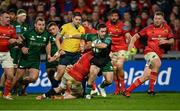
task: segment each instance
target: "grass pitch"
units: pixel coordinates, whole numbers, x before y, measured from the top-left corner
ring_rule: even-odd
[[[5,100],[1,98],[0,99],[0,110],[50,110],[180,110],[180,93],[159,93],[155,96],[149,96],[148,94],[144,93],[132,93],[131,97],[127,98],[121,95],[116,95],[118,96],[113,95],[109,95],[105,98],[104,98],[100,96],[94,96],[91,100],[87,100],[83,98],[71,100],[54,100],[48,99],[40,101],[36,101],[35,98],[38,95],[34,94],[30,94],[27,96],[14,97],[15,100],[11,101]]]

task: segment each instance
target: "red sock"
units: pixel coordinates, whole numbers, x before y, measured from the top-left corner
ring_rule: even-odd
[[[5,84],[4,95],[5,96],[6,96],[10,93],[11,89],[11,86],[12,84],[11,80],[6,80]]]
[[[116,89],[120,89],[119,85],[119,81],[118,80],[114,80],[115,86]]]
[[[136,79],[134,83],[129,87],[127,88],[127,92],[131,92],[137,87],[142,84],[142,83],[139,78],[137,79]]]
[[[71,92],[70,85],[67,85],[66,88],[66,92],[70,94]]]
[[[154,91],[154,85],[157,78],[157,72],[151,72],[150,76],[150,80],[149,89],[150,91]]]
[[[96,85],[95,81],[92,85],[92,90],[95,90],[96,89]]]
[[[124,79],[124,75],[123,75],[121,76],[120,77],[120,81],[121,87],[121,91],[125,91],[125,86]]]

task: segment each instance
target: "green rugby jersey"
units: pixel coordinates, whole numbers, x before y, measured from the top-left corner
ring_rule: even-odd
[[[25,47],[29,48],[28,53],[29,54],[24,55],[26,54],[23,54],[22,59],[33,61],[40,61],[40,55],[45,49],[45,48],[49,41],[49,38],[50,34],[46,31],[44,31],[44,32],[40,34],[38,33],[34,30],[30,30],[30,31],[25,32],[23,35],[25,39],[24,41],[25,45]]]
[[[55,42],[56,38],[56,37],[52,35],[49,37],[49,41],[51,42],[51,56],[52,56],[56,53],[58,49]]]
[[[12,25],[15,27],[17,35],[18,34],[22,34],[29,30],[29,28],[27,24],[25,23],[21,24],[16,21],[11,24]]]
[[[87,41],[89,41],[93,42],[97,44],[100,43],[104,43],[108,45],[107,48],[101,49],[96,48],[92,48],[93,53],[94,51],[94,56],[103,57],[108,57],[111,50],[111,37],[107,34],[106,33],[105,38],[101,39],[98,35],[99,34],[83,34],[82,33],[81,38]]]
[[[14,64],[18,64],[19,60],[19,59],[21,56],[21,50],[18,48],[14,48],[14,45],[12,44],[9,45],[11,57],[13,58],[13,62]],[[14,22],[12,22],[11,25],[13,25],[16,30],[16,33],[20,35],[21,35],[27,31],[28,29],[29,31],[29,28],[27,24],[25,23],[21,24],[16,21]]]

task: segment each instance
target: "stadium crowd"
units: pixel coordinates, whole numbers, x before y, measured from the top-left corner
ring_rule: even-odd
[[[47,22],[54,21],[60,26],[71,21],[72,13],[73,12],[80,12],[82,15],[83,20],[82,21],[88,20],[88,21],[92,27],[92,28],[96,29],[97,25],[97,24],[102,23],[107,21],[108,17],[108,13],[111,9],[115,8],[119,10],[120,18],[123,22],[127,21],[131,23],[127,23],[127,24],[132,32],[130,33],[136,33],[136,32],[149,24],[153,23],[152,22],[153,15],[156,10],[162,10],[165,14],[165,19],[167,22],[171,27],[175,35],[176,41],[174,47],[171,48],[171,50],[179,50],[179,15],[179,0],[44,0],[43,2],[39,0],[24,0],[26,1],[18,0],[1,0],[1,6],[0,10],[8,10],[11,12],[12,18],[11,17],[12,21],[16,18],[15,16],[18,8],[19,9],[23,9],[27,11],[27,18],[26,22],[32,29],[36,16],[40,16],[44,17]],[[138,49],[143,50],[144,45],[138,45],[138,42],[137,45]],[[140,51],[141,54],[144,51]]]
[[[102,96],[106,98],[106,94],[104,88],[112,83],[113,79],[116,85],[115,95],[121,93],[125,96],[129,97],[131,91],[148,79],[150,80],[149,94],[155,95],[154,88],[154,83],[157,77],[158,71],[161,64],[160,58],[162,57],[162,53],[166,53],[168,50],[175,51],[180,51],[180,0],[42,0],[44,1],[38,0],[0,0],[0,58],[0,62],[4,71],[1,77],[0,90],[3,96],[3,98],[11,100],[12,99],[11,92],[16,93],[19,95],[26,95],[26,88],[28,84],[36,81],[39,73],[40,55],[46,52],[47,56],[47,60],[46,67],[49,79],[52,85],[52,89],[46,93],[35,98],[39,100],[52,96],[57,99],[70,99],[80,97],[84,94],[87,99],[91,99],[91,91],[97,90],[94,81],[97,75],[100,76],[101,72],[102,72],[105,79],[101,84],[97,86]],[[124,82],[123,64],[128,58],[129,53],[145,53],[145,58],[147,62],[145,71],[145,75],[135,81],[130,87],[126,89]],[[157,49],[149,49],[145,46],[153,46],[153,43],[159,44],[162,46],[154,46]],[[53,95],[60,93],[64,93],[65,90],[65,94],[59,98]],[[53,75],[57,70],[57,75]],[[152,34],[148,33],[153,30]],[[83,60],[86,56],[87,60]],[[166,50],[164,52],[160,49]],[[159,43],[155,40],[157,39]]]

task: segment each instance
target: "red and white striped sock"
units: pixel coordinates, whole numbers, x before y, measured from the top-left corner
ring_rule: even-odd
[[[6,96],[10,93],[11,89],[12,82],[10,82],[12,81],[7,79],[5,83],[4,96]]]

